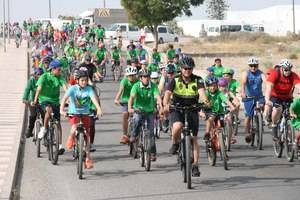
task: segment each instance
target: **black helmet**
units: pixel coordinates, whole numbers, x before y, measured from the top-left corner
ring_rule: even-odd
[[[86,71],[80,70],[75,70],[74,72],[74,76],[76,80],[77,80],[83,77],[88,77],[88,73]]]
[[[139,76],[141,77],[142,76],[149,76],[150,78],[150,74],[149,70],[145,69],[141,69],[139,72]]]
[[[189,56],[184,56],[184,58],[183,56],[179,62],[182,68],[194,68],[195,66],[195,64],[193,58]]]

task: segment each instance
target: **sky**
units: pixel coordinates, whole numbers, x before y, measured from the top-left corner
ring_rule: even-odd
[[[49,16],[49,0],[6,0],[10,2],[10,17],[11,21],[19,21],[30,18],[41,18]],[[68,15],[77,16],[84,11],[90,8],[99,8],[103,7],[103,0],[51,0],[52,10],[52,17],[56,17],[61,14],[62,15]],[[229,10],[255,10],[269,7],[277,5],[281,5],[292,4],[292,0],[227,0],[230,6]],[[205,19],[206,15],[205,11],[206,7],[204,2],[204,4],[196,8],[192,8],[193,15],[190,19]],[[106,0],[106,8],[121,8],[120,0]],[[3,2],[4,0],[0,0],[0,20],[3,21]],[[295,0],[295,4],[300,5],[300,0]],[[182,17],[177,19],[179,20],[187,19],[187,17]]]

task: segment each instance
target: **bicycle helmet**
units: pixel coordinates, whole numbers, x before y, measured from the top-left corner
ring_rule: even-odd
[[[33,73],[34,71],[34,75],[42,75],[44,72],[43,68],[39,67],[38,68],[34,68]]]
[[[227,87],[228,85],[228,80],[225,78],[220,78],[218,81],[218,86],[223,87]]]
[[[286,59],[282,59],[279,65],[284,69],[287,70],[291,70],[293,66],[293,64],[288,61],[290,60]]]
[[[59,60],[55,59],[56,60],[51,61],[49,67],[51,69],[60,68],[61,66],[61,62]]]
[[[195,66],[195,64],[193,58],[189,56],[184,56],[179,62],[182,68],[194,68]]]
[[[252,57],[248,59],[248,65],[258,65],[259,63],[258,59],[256,57]]]
[[[176,71],[176,66],[172,63],[170,63],[166,65],[166,72],[169,73],[175,73]]]
[[[137,68],[132,66],[128,66],[126,69],[126,73],[127,77],[129,75],[136,75],[137,73]]]
[[[143,76],[148,76],[149,77],[150,76],[150,72],[146,69],[142,69],[139,71],[139,75],[140,77]]]
[[[217,84],[218,83],[218,79],[215,77],[209,77],[206,81],[206,85],[209,86],[210,85]]]
[[[151,72],[150,78],[152,79],[156,79],[160,77],[159,76],[158,72]]]
[[[143,65],[147,65],[147,61],[146,60],[142,60],[139,62]]]
[[[233,75],[234,73],[235,72],[231,69],[227,68],[225,68],[223,72],[223,74],[228,74]]]
[[[77,80],[83,77],[88,77],[88,75],[87,71],[79,70],[75,70],[74,73],[74,78]]]

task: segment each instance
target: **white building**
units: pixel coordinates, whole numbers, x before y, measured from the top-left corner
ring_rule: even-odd
[[[270,34],[279,36],[280,35],[285,35],[289,32],[293,32],[293,18],[292,5],[283,5],[279,6],[275,6],[259,10],[249,11],[227,11],[227,17],[226,21],[233,21],[238,22],[242,24],[260,24],[264,26],[265,32]],[[178,21],[178,25],[183,28],[185,35],[189,35],[193,36],[198,37],[202,25],[206,30],[208,25],[222,24],[225,21],[213,20],[186,20],[182,21]],[[300,32],[300,5],[295,5],[295,27],[296,33]]]

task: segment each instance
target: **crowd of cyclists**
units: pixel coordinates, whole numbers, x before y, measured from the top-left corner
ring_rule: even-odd
[[[207,68],[205,78],[193,74],[193,70],[196,66],[193,58],[183,53],[180,48],[175,49],[170,43],[167,52],[163,54],[154,48],[150,53],[139,43],[132,41],[124,48],[120,38],[116,45],[112,39],[104,40],[105,30],[101,25],[90,27],[82,27],[73,23],[63,25],[61,29],[54,29],[51,23],[44,27],[29,20],[23,23],[23,31],[28,34],[28,39],[32,45],[32,75],[25,89],[23,102],[30,107],[29,125],[26,134],[27,139],[32,136],[37,113],[36,106],[42,109],[44,124],[38,136],[43,139],[48,130],[48,120],[53,112],[56,119],[60,122],[60,116],[68,116],[71,128],[66,144],[67,149],[72,149],[76,141],[75,133],[76,127],[80,118],[71,114],[84,114],[83,123],[86,130],[86,155],[85,166],[88,170],[94,166],[90,152],[94,151],[95,124],[97,117],[102,117],[101,101],[97,89],[97,82],[105,81],[105,73],[104,69],[112,63],[123,67],[123,71],[118,92],[115,96],[114,103],[120,106],[122,114],[122,127],[123,133],[120,144],[136,143],[142,121],[147,120],[151,141],[151,161],[157,161],[156,139],[154,133],[154,118],[158,115],[161,122],[161,130],[165,132],[170,131],[172,137],[171,154],[177,154],[184,122],[184,117],[180,112],[169,109],[171,105],[187,106],[200,104],[204,108],[199,112],[195,110],[187,114],[192,137],[193,153],[192,176],[200,176],[199,163],[199,155],[200,149],[198,135],[202,135],[205,142],[211,141],[212,130],[216,125],[218,113],[226,113],[225,120],[229,127],[229,139],[231,144],[237,143],[236,134],[233,130],[232,114],[237,116],[237,123],[240,123],[239,114],[241,105],[243,105],[245,113],[245,142],[251,143],[250,121],[257,103],[264,109],[264,124],[272,129],[273,140],[278,141],[278,124],[282,111],[282,103],[286,102],[290,103],[290,115],[292,119],[292,125],[295,130],[300,130],[300,98],[293,98],[294,88],[300,88],[300,78],[293,70],[293,64],[286,58],[266,72],[259,70],[259,59],[252,57],[244,63],[249,67],[243,74],[240,82],[234,78],[235,73],[234,69],[223,67],[221,58],[216,58],[213,65]],[[206,125],[205,133],[199,133],[199,120],[205,120]],[[60,127],[59,153],[64,154],[61,126]],[[133,127],[129,133],[128,120],[131,115],[133,122]],[[298,131],[295,140],[296,144],[300,144],[300,135]],[[60,91],[62,87],[65,92],[64,97],[60,101]],[[264,91],[262,85],[267,85]],[[66,112],[65,106],[69,106]]]

